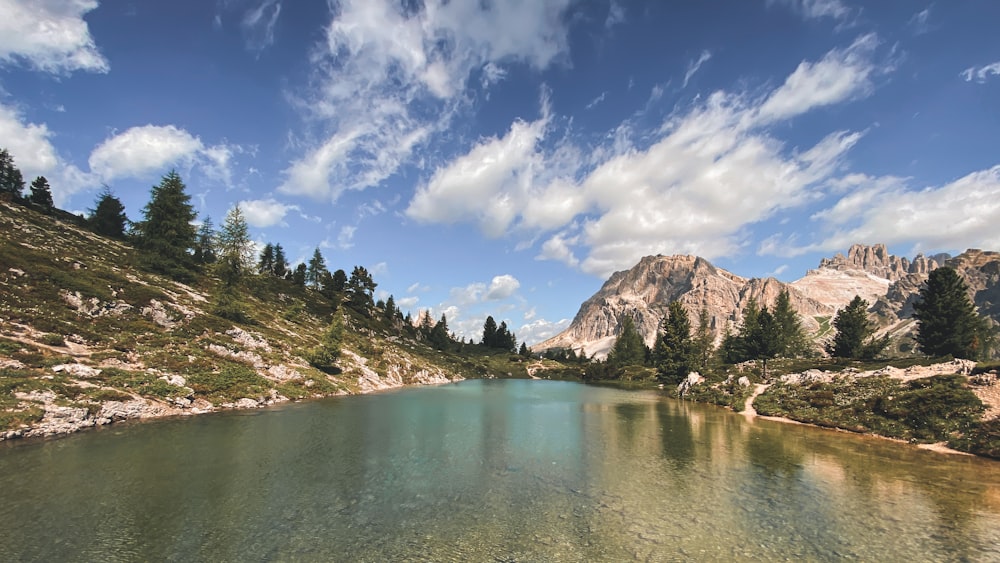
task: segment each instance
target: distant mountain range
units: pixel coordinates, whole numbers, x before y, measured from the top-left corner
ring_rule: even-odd
[[[858,294],[868,302],[883,331],[892,334],[895,348],[906,352],[912,344],[913,308],[920,287],[932,270],[945,265],[955,268],[968,284],[979,311],[1000,322],[1000,253],[971,249],[955,257],[944,254],[929,256],[918,255],[911,260],[889,254],[884,244],[856,245],[850,247],[846,256],[840,254],[821,260],[818,268],[809,271],[800,279],[787,284],[774,278],[745,278],[717,267],[701,257],[685,255],[643,257],[632,269],[614,273],[597,293],[585,301],[569,327],[558,335],[533,347],[535,351],[557,348],[570,348],[601,358],[605,356],[619,333],[621,320],[625,314],[632,317],[648,345],[653,345],[658,327],[671,301],[679,301],[688,312],[695,326],[700,310],[707,309],[716,338],[720,339],[728,324],[734,331],[742,321],[742,311],[751,297],[762,305],[772,305],[780,291],[788,289],[793,307],[802,316],[803,325],[819,345],[832,336],[831,321],[837,312]]]

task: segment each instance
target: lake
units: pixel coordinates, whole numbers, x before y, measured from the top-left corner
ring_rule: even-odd
[[[716,407],[680,402],[653,391],[628,391],[566,382],[471,380],[455,384],[144,423],[111,426],[57,440],[0,443],[0,561],[423,561],[834,560],[1000,561],[1000,463],[971,457],[944,455],[885,440],[765,420],[751,420]]]

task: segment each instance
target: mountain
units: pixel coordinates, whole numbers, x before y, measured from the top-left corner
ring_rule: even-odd
[[[866,245],[855,244],[844,254],[822,259],[818,267],[794,282],[786,283],[773,278],[745,278],[715,266],[703,258],[684,255],[643,257],[632,269],[614,273],[597,293],[583,303],[571,324],[564,332],[532,348],[536,351],[557,348],[569,348],[602,358],[606,355],[617,336],[622,315],[631,315],[648,346],[653,344],[658,326],[672,300],[680,301],[694,322],[702,308],[707,310],[716,339],[720,339],[727,326],[735,329],[742,320],[742,311],[751,297],[761,304],[771,305],[782,290],[788,290],[791,303],[802,319],[804,327],[818,342],[830,336],[830,319],[857,294],[868,301],[883,330],[895,335],[904,334],[912,328],[912,307],[920,287],[931,271],[945,264],[955,268],[966,280],[981,311],[1000,321],[1000,253],[970,250],[952,259],[949,255],[917,256],[911,260],[889,254],[884,244]]]

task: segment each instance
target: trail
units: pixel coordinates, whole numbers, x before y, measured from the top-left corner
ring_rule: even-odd
[[[760,384],[756,384],[753,392],[746,400],[743,411],[740,413],[749,417],[754,417],[758,415],[753,405],[755,398],[764,392],[770,385]]]

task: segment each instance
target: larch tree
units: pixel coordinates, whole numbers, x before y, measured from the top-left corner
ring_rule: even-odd
[[[160,185],[152,187],[150,200],[143,209],[143,220],[136,224],[136,244],[141,252],[144,264],[152,271],[166,275],[182,281],[188,281],[193,278],[194,262],[192,251],[196,242],[196,231],[192,223],[197,216],[190,202],[190,197],[186,192],[186,187],[176,171],[171,171],[161,179]]]
[[[247,223],[238,203],[228,213],[218,236],[218,259],[215,265],[215,271],[221,280],[217,289],[212,312],[221,317],[244,323],[248,318],[246,312],[246,306],[241,297],[242,291],[253,268],[254,244],[250,237]]]
[[[319,287],[323,272],[327,271],[326,263],[318,246],[314,251],[313,257],[309,260],[305,275],[305,282],[312,287],[317,288]]]
[[[931,356],[951,355],[956,358],[971,359],[982,359],[986,357],[994,339],[989,321],[977,313],[969,294],[968,286],[955,269],[946,266],[933,270],[919,292],[919,300],[914,303],[914,316],[917,320],[917,341],[922,351]]]
[[[692,356],[695,366],[700,370],[704,370],[708,367],[713,351],[713,346],[714,340],[711,329],[711,320],[707,308],[703,307],[699,312],[698,323],[692,341]]]

